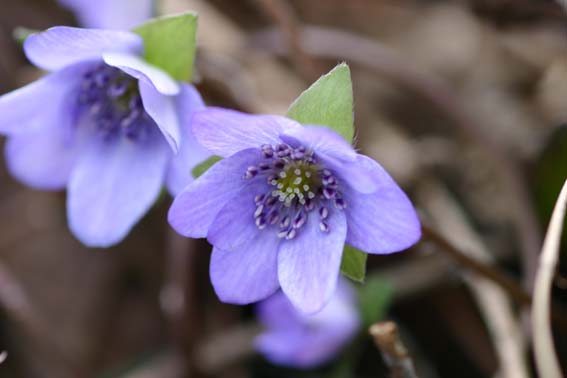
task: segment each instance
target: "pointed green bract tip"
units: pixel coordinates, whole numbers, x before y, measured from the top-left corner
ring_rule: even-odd
[[[299,96],[292,104],[287,112],[287,116],[305,125],[317,125],[329,127],[344,137],[349,143],[353,141],[354,131],[353,106],[353,93],[350,69],[346,63],[341,63],[328,73],[324,75],[320,78]]]
[[[197,25],[198,16],[194,13],[188,13],[158,18],[149,21],[137,27],[133,30],[136,34],[140,35],[144,41],[144,57],[147,62],[160,68],[166,72],[175,79],[179,81],[190,81],[193,75],[193,67],[195,58]]]
[[[365,279],[366,272],[366,268],[367,254],[349,245],[345,244],[341,263],[341,273],[350,279],[354,281],[362,283]]]
[[[203,174],[211,167],[219,161],[223,159],[222,158],[214,155],[210,157],[193,168],[192,172],[192,175],[195,179],[199,177]]]

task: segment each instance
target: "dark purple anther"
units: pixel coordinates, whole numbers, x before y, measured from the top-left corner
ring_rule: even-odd
[[[266,199],[265,204],[266,206],[270,207],[274,205],[277,201],[278,200],[277,197],[270,196]]]
[[[265,195],[263,194],[259,194],[255,196],[254,201],[257,206],[263,203],[265,198]]]
[[[280,223],[280,228],[285,229],[287,229],[289,226],[291,222],[291,218],[290,217],[286,215],[282,220]]]
[[[336,193],[337,193],[335,189],[327,187],[323,188],[323,196],[327,199],[331,199],[335,197]]]
[[[246,179],[250,179],[254,177],[258,174],[258,168],[253,166],[249,166],[246,171],[245,176]]]
[[[346,208],[347,206],[346,201],[342,198],[336,198],[334,202],[335,202],[335,206],[336,208],[341,210]]]
[[[279,218],[279,213],[277,210],[273,210],[268,214],[267,218],[267,222],[271,225],[276,224]]]
[[[266,225],[266,221],[264,217],[257,217],[255,223],[258,229],[260,229],[260,230],[265,228],[267,224]]]
[[[273,162],[273,167],[276,169],[283,169],[285,166],[285,161],[281,159],[278,159]]]
[[[261,171],[265,171],[270,169],[270,164],[267,162],[260,162],[258,166]]]
[[[263,153],[265,158],[269,158],[273,157],[274,151],[273,152],[273,147],[270,145],[266,144],[261,146],[261,149]]]
[[[295,217],[293,221],[292,226],[293,228],[298,229],[300,228],[306,223],[307,219],[307,215],[304,211],[300,210],[298,214]]]
[[[115,98],[117,98],[122,96],[126,93],[127,87],[126,83],[124,82],[115,82],[108,87],[107,93],[110,97]]]
[[[296,236],[297,232],[295,228],[291,228],[287,233],[285,237],[287,240],[291,240],[292,239]]]
[[[329,213],[329,210],[324,206],[323,206],[319,208],[319,214],[321,219],[324,220],[328,217]]]

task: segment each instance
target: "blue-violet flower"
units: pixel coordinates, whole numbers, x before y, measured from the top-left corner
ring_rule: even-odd
[[[158,196],[165,180],[170,191],[175,194],[191,181],[191,168],[209,155],[197,144],[191,133],[189,121],[193,111],[204,107],[201,97],[192,85],[176,82],[162,70],[142,60],[143,40],[131,32],[56,27],[28,37],[24,45],[26,55],[36,66],[54,72],[33,83],[0,97],[0,132],[7,135],[6,159],[9,170],[17,179],[34,188],[46,190],[68,189],[67,212],[70,228],[79,240],[89,246],[105,247],[119,242],[148,210]]]
[[[315,314],[309,315],[297,311],[284,294],[280,291],[258,304],[256,308],[257,316],[265,329],[255,340],[255,348],[267,359],[273,363],[289,367],[305,369],[317,367],[332,360],[356,335],[360,327],[360,320],[355,292],[346,279],[341,279],[338,284],[337,290],[328,303],[322,310]]]
[[[169,213],[169,222],[176,231],[187,237],[205,237],[214,246],[210,266],[211,280],[217,294],[223,301],[236,304],[246,304],[265,299],[281,287],[283,291],[297,308],[307,313],[313,313],[321,309],[334,292],[339,274],[344,242],[369,253],[384,254],[399,251],[409,247],[420,238],[420,223],[410,200],[382,167],[370,158],[359,154],[338,134],[328,128],[317,126],[303,126],[286,117],[267,115],[250,115],[224,109],[208,108],[195,113],[192,124],[195,139],[214,154],[225,157],[181,192],[175,199]]]
[[[89,28],[129,30],[141,24],[149,19],[153,16],[154,6],[154,0],[57,0],[61,5],[74,12],[81,27]]]

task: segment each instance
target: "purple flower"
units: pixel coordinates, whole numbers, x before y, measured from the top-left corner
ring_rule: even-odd
[[[199,94],[192,86],[174,81],[164,72],[140,59],[144,44],[139,36],[129,32],[56,27],[27,38],[24,47],[27,56],[36,66],[54,72],[31,84],[0,97],[0,131],[9,136],[6,146],[6,158],[9,170],[17,179],[34,188],[48,190],[68,189],[67,212],[69,225],[75,236],[88,246],[106,247],[119,242],[148,210],[158,196],[165,180],[170,191],[175,194],[191,181],[191,167],[206,158],[208,153],[197,145],[190,130],[189,121],[193,111],[204,106]]]
[[[273,363],[296,368],[313,368],[321,365],[333,359],[355,336],[360,326],[360,322],[355,294],[353,289],[346,280],[341,280],[335,293],[331,298],[328,304],[318,313],[311,315],[307,315],[297,311],[281,291],[257,305],[257,312],[258,318],[265,328],[264,332],[255,339],[255,346],[257,350]]]
[[[176,197],[169,213],[169,222],[176,231],[187,237],[205,237],[214,246],[210,266],[211,279],[216,292],[222,301],[237,304],[247,304],[267,298],[280,287],[298,309],[311,314],[320,310],[333,294],[339,273],[344,242],[369,253],[384,254],[402,250],[414,244],[420,237],[420,224],[411,202],[382,167],[368,157],[359,154],[339,135],[325,127],[303,126],[285,117],[266,115],[250,115],[228,110],[209,108],[194,114],[193,131],[198,141],[213,153],[227,158],[217,163]]]
[[[74,12],[81,26],[88,28],[113,29],[117,29],[128,30],[141,24],[153,16],[154,0],[57,0],[60,4]]]

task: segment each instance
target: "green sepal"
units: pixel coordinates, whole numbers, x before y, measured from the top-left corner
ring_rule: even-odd
[[[211,167],[219,161],[223,159],[219,156],[213,155],[201,163],[194,167],[191,173],[194,178],[198,178],[199,177],[203,174]]]
[[[353,99],[353,91],[350,70],[347,64],[341,63],[328,73],[320,78],[299,96],[292,104],[287,113],[288,117],[295,120],[304,125],[317,125],[329,127],[344,137],[351,144],[354,134]]]
[[[197,21],[198,17],[196,14],[188,12],[182,14],[157,18],[149,21],[135,28],[133,31],[137,34],[141,36],[144,42],[144,57],[147,62],[165,71],[173,78],[178,81],[190,81],[193,75],[193,67],[195,58],[196,44]]]

